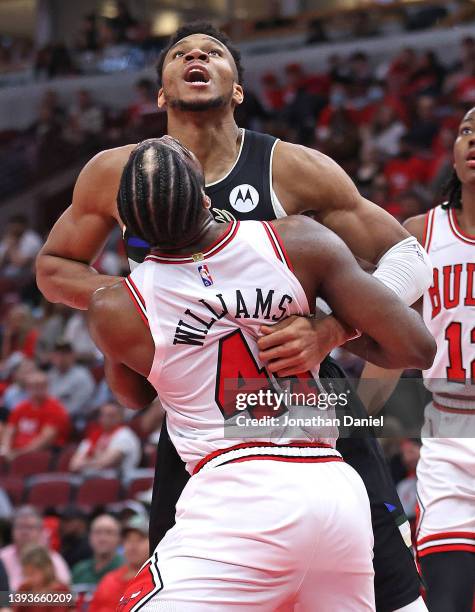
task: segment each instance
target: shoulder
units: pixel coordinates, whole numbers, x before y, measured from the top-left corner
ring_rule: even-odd
[[[287,214],[309,211],[321,212],[325,209],[349,207],[361,197],[358,192],[353,182],[343,169],[331,158],[316,150],[303,146],[279,141],[276,146],[273,164],[274,187],[280,200],[284,202]]]
[[[91,299],[88,310],[88,320],[90,325],[92,323],[96,331],[106,333],[113,330],[117,331],[118,325],[121,320],[127,320],[129,315],[136,312],[129,297],[122,281],[113,285],[97,289],[94,293]],[[126,326],[125,332],[129,326]]]
[[[53,397],[48,397],[47,401],[45,413],[47,412],[51,415],[58,415],[62,416],[67,415],[67,411],[63,405],[60,401]]]
[[[325,244],[332,240],[339,241],[339,238],[331,231],[310,216],[303,214],[297,214],[272,221],[273,226],[285,242],[296,242],[302,249],[306,246],[310,246],[310,242],[313,248],[317,242],[320,246],[324,240]]]
[[[104,172],[113,174],[119,171],[121,172],[128,160],[131,153],[135,148],[137,144],[131,144],[104,150],[98,153],[87,162],[83,169],[93,172]]]
[[[428,213],[423,214],[408,218],[403,224],[403,227],[421,243],[424,241],[425,228],[427,219]]]
[[[95,211],[102,205],[107,207],[115,204],[116,197],[119,184],[123,169],[129,158],[130,154],[136,145],[127,145],[117,148],[101,151],[88,161],[81,171],[75,184],[73,201],[80,199],[82,204],[87,211],[88,207]]]

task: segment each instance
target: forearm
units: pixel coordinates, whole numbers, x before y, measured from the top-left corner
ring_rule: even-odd
[[[121,462],[122,456],[122,452],[115,450],[107,451],[100,456],[92,460],[88,465],[90,468],[99,470],[104,469],[111,469],[119,467]]]
[[[16,455],[26,454],[27,453],[45,449],[49,447],[53,441],[56,434],[53,430],[51,433],[45,434],[41,434],[34,439],[27,445],[15,451]]]
[[[90,265],[46,254],[40,254],[36,262],[37,274],[37,283],[40,290],[49,302],[61,303],[76,309],[86,310],[93,294],[98,288],[112,285],[118,282],[121,278],[98,274]]]
[[[3,435],[0,454],[4,455],[8,455],[11,449],[11,445],[13,436],[13,428],[11,425],[7,425]]]

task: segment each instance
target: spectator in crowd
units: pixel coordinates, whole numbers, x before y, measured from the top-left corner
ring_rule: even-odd
[[[23,554],[31,546],[46,545],[46,538],[41,515],[31,506],[22,506],[16,510],[13,521],[13,531],[12,529],[13,543],[0,549],[0,559],[4,564],[8,577],[11,590],[16,591],[25,580],[21,560]],[[55,574],[57,581],[68,585],[72,579],[68,568],[63,558],[56,551],[49,551]]]
[[[88,90],[82,89],[78,91],[75,104],[71,107],[68,126],[66,132],[67,139],[74,144],[83,145],[85,152],[89,151],[93,151],[99,147],[104,126],[104,111],[102,107],[93,101],[91,94]]]
[[[135,99],[128,109],[128,115],[130,122],[134,125],[139,125],[145,116],[158,113],[157,100],[157,95],[156,86],[151,79],[143,78],[135,83]]]
[[[129,38],[128,33],[129,29],[134,27],[137,23],[137,22],[132,16],[126,2],[119,0],[117,3],[117,15],[109,20],[112,26],[117,33],[118,41],[123,42]]]
[[[39,329],[39,334],[36,347],[36,359],[40,366],[47,366],[49,363],[50,355],[58,341],[64,339],[64,334],[67,322],[74,310],[62,304],[54,304],[44,301],[41,307],[43,312],[43,316],[38,325]]]
[[[0,276],[15,279],[21,279],[26,275],[29,277],[33,276],[33,262],[43,243],[40,237],[35,231],[30,228],[28,220],[26,216],[22,214],[15,214],[8,219],[4,233],[0,243]]]
[[[9,497],[3,488],[0,487],[0,520],[10,521],[13,515],[13,507]]]
[[[136,515],[128,520],[123,531],[123,543],[125,564],[117,569],[110,572],[99,582],[97,589],[91,601],[88,612],[109,612],[117,607],[121,595],[125,590],[130,580],[132,580],[149,557],[148,532],[148,521],[145,516]]]
[[[32,315],[30,308],[25,304],[17,304],[10,309],[5,319],[3,330],[1,357],[2,360],[7,360],[17,353],[21,354],[21,357],[33,358],[35,354],[37,341],[39,333]]]
[[[21,556],[21,564],[24,577],[24,581],[18,589],[18,593],[30,593],[41,596],[43,594],[61,593],[66,594],[70,593],[69,586],[57,580],[54,564],[52,560],[50,551],[45,547],[36,545],[37,546],[27,547]],[[42,612],[64,612],[72,610],[74,607],[72,599],[69,603],[51,602],[48,606],[48,603],[41,603],[41,605],[31,602],[27,602],[26,605],[20,604],[13,607],[14,612],[36,612],[40,608]]]
[[[71,460],[70,470],[83,472],[110,469],[120,469],[124,474],[137,467],[141,457],[141,446],[138,437],[124,422],[124,408],[116,403],[107,403],[101,407],[99,415],[98,424],[81,443]]]
[[[92,556],[88,559],[81,561],[74,566],[72,571],[73,583],[82,589],[86,588],[92,592],[101,579],[109,572],[121,566],[123,562],[122,558],[118,553],[118,548],[121,542],[121,530],[120,523],[112,515],[106,514],[102,514],[94,519],[91,524],[89,540],[92,551]]]
[[[60,540],[61,544],[60,551],[62,556],[68,564],[69,567],[73,567],[81,561],[91,558],[92,552],[88,536],[88,525],[85,513],[79,508],[75,506],[69,506],[63,510],[61,514],[60,531]]]
[[[408,139],[418,150],[430,150],[439,129],[439,122],[436,113],[436,102],[434,98],[430,96],[425,95],[417,98],[415,112],[410,128],[407,134]]]
[[[80,52],[93,52],[98,49],[97,24],[97,17],[93,12],[83,17],[78,35],[76,41],[76,49]]]
[[[418,59],[417,64],[411,76],[411,88],[413,95],[419,95],[436,96],[440,93],[443,83],[445,75],[445,69],[441,64],[435,52],[431,51],[425,51]]]
[[[388,182],[389,196],[392,200],[396,198],[402,193],[418,185],[425,185],[427,181],[429,166],[428,162],[415,154],[413,144],[408,135],[406,135],[400,138],[399,148],[399,152],[397,156],[387,161],[384,168],[384,174]]]
[[[50,361],[53,366],[48,375],[49,381],[49,388],[50,394],[60,401],[62,405],[67,409],[70,419],[83,419],[87,414],[88,403],[92,398],[95,386],[94,380],[89,370],[85,367],[77,363],[77,357],[70,343],[61,340],[56,343],[54,350],[50,356]]]
[[[34,373],[38,371],[34,361],[27,358],[23,358],[13,371],[12,376],[12,384],[9,385],[6,390],[1,401],[1,405],[10,413],[19,403],[28,399],[28,391],[26,386],[28,378]]]
[[[63,446],[69,437],[70,423],[67,411],[58,401],[48,394],[48,379],[45,373],[37,371],[27,378],[26,386],[30,398],[17,405],[10,415],[3,436],[1,447],[1,453],[10,460],[21,454],[46,449]]]
[[[381,105],[376,111],[369,125],[361,127],[361,132],[364,144],[370,147],[376,151],[379,160],[381,160],[398,155],[400,139],[406,133],[406,127],[397,115],[394,108],[388,105]]]
[[[102,355],[92,340],[88,328],[84,311],[73,311],[71,315],[66,322],[62,339],[70,344],[79,361],[93,365],[98,360],[102,359]]]
[[[277,113],[283,109],[284,105],[284,93],[277,77],[274,72],[267,72],[261,76],[262,92],[262,101],[265,108],[270,112]]]
[[[0,612],[9,612],[11,611],[9,598],[10,588],[7,574],[4,565],[2,561],[0,561]]]
[[[400,211],[398,217],[398,219],[402,222],[411,217],[422,214],[428,210],[430,203],[429,201],[425,200],[421,193],[414,190],[402,193],[399,197],[399,205]]]

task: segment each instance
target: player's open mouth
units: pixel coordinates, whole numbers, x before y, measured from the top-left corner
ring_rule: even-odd
[[[208,71],[204,67],[195,65],[189,67],[186,71],[184,76],[184,80],[191,85],[201,87],[205,86],[209,83],[210,79]]]
[[[466,157],[466,160],[467,166],[471,168],[475,168],[475,149],[471,149],[468,153]]]

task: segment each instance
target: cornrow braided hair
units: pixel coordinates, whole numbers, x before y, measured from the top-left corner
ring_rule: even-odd
[[[204,178],[197,161],[192,156],[179,142],[168,136],[158,139],[149,139],[140,143],[132,152],[122,174],[117,199],[118,211],[125,226],[132,234],[145,241],[152,247],[176,248],[189,243],[192,236],[196,233],[199,217],[203,212]]]
[[[462,208],[462,203],[461,199],[462,195],[462,185],[454,169],[453,169],[450,177],[443,191],[443,194],[446,198],[446,202],[442,206],[443,209],[455,208],[460,209]]]

